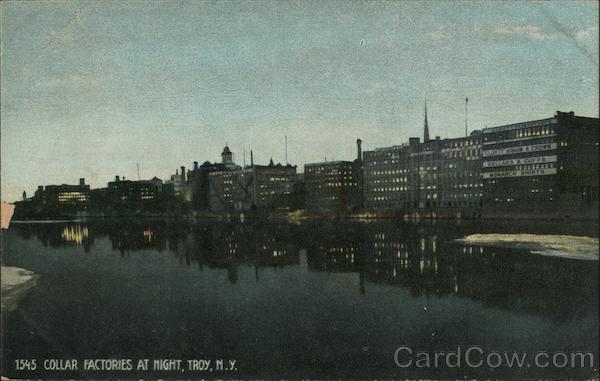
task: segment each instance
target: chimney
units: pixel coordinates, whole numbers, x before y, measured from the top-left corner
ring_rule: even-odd
[[[420,138],[418,137],[410,137],[409,140],[409,147],[410,147],[412,152],[416,152],[418,150],[420,142]]]
[[[85,186],[85,180],[84,178],[80,178],[79,181],[79,185],[83,186],[84,184]]]
[[[185,166],[181,166],[181,181],[184,182],[186,181],[185,170]]]
[[[357,139],[356,144],[357,142],[357,159],[358,161],[362,161],[362,149],[361,147],[362,141],[361,139]]]
[[[250,160],[251,164],[249,165],[254,166],[253,157],[253,152],[251,149],[250,156]]]
[[[115,177],[115,181],[118,182],[120,181],[120,179],[119,175],[116,175]]]
[[[194,171],[198,169],[198,162],[196,161],[193,162],[193,167]]]

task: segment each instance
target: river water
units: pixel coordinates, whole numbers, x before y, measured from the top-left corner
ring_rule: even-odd
[[[58,378],[155,377],[181,378],[368,377],[486,377],[519,378],[531,376],[590,377],[598,374],[598,259],[593,260],[550,255],[505,244],[499,247],[455,240],[474,234],[558,234],[597,238],[598,225],[575,224],[463,222],[411,223],[399,221],[359,222],[340,221],[274,222],[192,222],[138,220],[108,220],[92,222],[16,223],[2,233],[2,265],[24,268],[38,275],[37,283],[20,302],[16,310],[2,312],[2,375],[12,378]],[[563,357],[545,367],[531,361],[540,352],[570,358],[573,352],[591,353],[594,364],[563,364]],[[453,352],[463,353],[461,366],[421,362],[417,367],[415,353]],[[84,368],[85,359],[130,359],[133,370],[105,371]],[[520,367],[503,364],[493,368],[487,361],[490,352],[525,353],[528,362]],[[182,359],[181,369],[165,371],[152,368],[153,359]],[[210,367],[192,369],[186,360],[211,360]],[[48,359],[76,360],[78,369],[57,369],[66,364]],[[136,369],[139,359],[150,359],[150,369]],[[464,352],[471,348],[470,364],[465,364]],[[224,360],[225,369],[219,369],[216,360]],[[24,360],[36,360],[35,369]]]

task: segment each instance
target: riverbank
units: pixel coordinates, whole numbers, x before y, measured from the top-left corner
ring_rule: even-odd
[[[27,294],[29,290],[37,284],[37,275],[30,271],[17,267],[1,266],[1,311],[12,311],[16,309],[20,300]]]
[[[382,219],[391,219],[409,221],[432,220],[509,220],[516,220],[525,221],[529,220],[546,221],[586,221],[599,222],[599,215],[593,211],[586,213],[576,213],[568,215],[562,215],[555,213],[524,211],[485,213],[480,209],[444,209],[442,210],[423,210],[415,211],[393,210],[330,211],[285,210],[273,211],[246,211],[216,212],[205,211],[151,212],[140,211],[134,212],[106,213],[81,212],[74,214],[35,216],[27,216],[19,215],[14,217],[12,222],[53,221],[83,221],[91,219],[133,218],[165,219],[239,221],[252,219],[283,220],[290,222],[299,222],[309,220],[355,220],[366,221]]]

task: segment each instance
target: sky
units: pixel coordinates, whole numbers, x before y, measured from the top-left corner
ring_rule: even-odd
[[[1,199],[9,201],[19,200],[24,189],[30,197],[38,185],[76,183],[81,176],[94,187],[104,186],[117,175],[137,180],[136,163],[144,180],[156,176],[166,180],[181,164],[189,168],[193,162],[217,161],[226,142],[240,164],[249,163],[249,151],[253,150],[255,163],[285,162],[285,135],[288,139],[288,161],[302,172],[304,163],[328,160],[353,160],[356,155],[356,138],[362,138],[364,150],[404,143],[412,136],[422,136],[424,104],[427,100],[430,135],[445,138],[464,136],[465,100],[468,96],[468,130],[551,117],[558,111],[574,111],[577,115],[598,117],[598,3],[594,1],[392,1],[175,1],[1,1]]]

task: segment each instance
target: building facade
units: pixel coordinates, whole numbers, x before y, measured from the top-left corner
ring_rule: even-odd
[[[467,137],[448,139],[442,140],[439,164],[440,170],[438,188],[439,207],[461,210],[466,213],[479,214],[482,202],[483,190],[483,184],[481,178],[482,152],[482,131],[476,129]]]
[[[254,165],[253,155],[251,151],[251,164],[243,168],[234,164],[232,160],[232,153],[226,146],[223,152],[223,163],[212,171],[198,171],[198,175],[205,174],[208,181],[208,205],[210,210],[215,212],[228,211],[291,209],[292,205],[292,192],[297,179],[297,166],[276,164],[271,160],[268,165]],[[196,179],[196,174],[190,174],[190,180]],[[199,186],[191,189],[202,189]],[[199,175],[197,179],[202,180]]]
[[[251,205],[241,205],[244,210],[253,208],[274,210],[275,209],[292,209],[292,192],[297,179],[297,167],[288,164],[284,165],[278,164],[275,165],[272,161],[267,166],[255,165],[245,168],[242,172],[240,182],[249,190]]]
[[[85,179],[80,178],[78,185],[71,185],[70,184],[38,186],[32,198],[27,198],[25,192],[23,192],[23,200],[15,202],[14,219],[20,219],[42,218],[67,217],[71,217],[81,212],[87,211],[90,204],[90,186],[85,183]]]
[[[159,209],[165,207],[165,194],[162,180],[155,177],[149,180],[128,180],[117,175],[114,181],[109,182],[106,191],[106,197],[109,203],[113,208],[120,209]]]
[[[411,165],[411,157],[412,149],[407,145],[401,145],[383,148],[378,148],[372,151],[364,151],[364,204],[366,209],[408,209],[414,207],[417,199],[416,195],[417,187],[413,180],[414,175]]]
[[[196,211],[219,210],[227,210],[217,206],[222,203],[214,192],[223,192],[227,193],[226,188],[229,181],[227,173],[241,170],[240,166],[234,163],[233,158],[233,154],[228,146],[225,146],[221,154],[221,162],[212,163],[206,160],[202,165],[198,166],[198,162],[194,162],[193,169],[187,172],[187,176],[185,185],[186,189],[186,200],[191,202],[192,209]],[[224,177],[223,182],[217,177]],[[211,175],[214,173],[219,173],[219,175]],[[225,197],[222,201],[226,201]]]
[[[274,210],[279,209],[292,209],[292,193],[296,178],[296,166],[276,164],[271,163],[267,165],[251,165],[245,168],[232,171],[225,171],[213,172],[209,174],[210,191],[210,211],[223,211]]]
[[[39,186],[37,191],[35,192],[34,199],[38,202],[48,206],[84,206],[88,204],[90,197],[90,186],[85,184],[85,179],[81,178],[78,185],[69,185],[65,184],[59,185],[55,185]]]
[[[310,210],[333,211],[350,210],[359,208],[362,203],[362,196],[360,180],[361,178],[360,168],[356,162],[346,161],[330,161],[332,162],[311,163],[305,165],[305,170],[304,175],[306,190],[306,208]]]
[[[488,217],[521,216],[539,216],[554,217],[585,216],[598,219],[598,158],[599,126],[598,119],[575,116],[573,112],[568,113],[558,112],[551,118],[483,129],[483,158],[482,169],[484,214]]]
[[[463,214],[478,214],[478,210],[481,206],[481,154],[482,132],[477,130],[472,132],[469,136],[443,140],[437,135],[434,140],[429,138],[429,125],[425,113],[424,134],[424,142],[417,137],[410,138],[408,143],[364,152],[364,196],[366,209],[379,210],[384,209],[409,212],[420,210],[438,210],[443,209],[450,213],[459,212]]]

